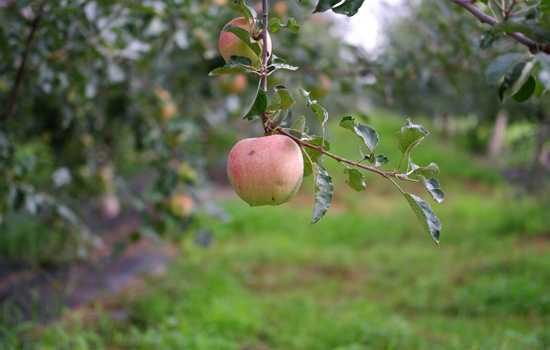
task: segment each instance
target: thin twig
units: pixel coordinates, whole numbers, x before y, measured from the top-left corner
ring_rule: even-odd
[[[353,161],[342,157],[327,150],[321,146],[315,145],[301,139],[293,135],[282,128],[278,127],[273,130],[275,132],[286,136],[290,138],[303,147],[312,149],[337,161],[348,165],[366,170],[377,174],[387,179],[395,178],[396,179],[412,182],[417,182],[416,180],[409,178],[404,175],[394,171],[385,171],[376,167],[363,164],[359,161]]]
[[[0,116],[0,121],[5,121],[10,118],[11,118],[14,112],[20,88],[24,77],[26,65],[35,35],[42,19],[43,11],[45,5],[47,1],[43,0],[39,5],[36,16],[31,23],[31,28],[25,42],[25,45],[22,57],[16,73],[14,83],[10,91],[5,110]]]
[[[497,25],[499,22],[494,18],[486,14],[470,0],[449,0],[462,7],[469,12],[481,22],[493,26]],[[532,53],[542,52],[546,54],[550,54],[550,43],[540,43],[533,40],[521,33],[515,32],[513,33],[506,33],[520,43],[528,47]]]
[[[270,54],[268,50],[268,31],[269,9],[269,0],[262,0],[262,16],[263,26],[261,35],[262,39],[262,51],[260,75],[260,87],[266,94],[268,90],[268,70],[267,68]],[[265,133],[267,134],[270,128],[268,115],[264,112],[261,117]]]

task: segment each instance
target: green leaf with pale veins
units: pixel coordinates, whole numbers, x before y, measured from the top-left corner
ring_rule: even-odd
[[[251,120],[255,117],[259,117],[265,112],[267,108],[268,102],[267,94],[262,90],[260,85],[259,85],[254,99],[252,103],[248,109],[247,108],[247,113],[243,117],[243,119]]]
[[[314,165],[315,171],[315,202],[312,217],[312,223],[318,222],[325,214],[330,207],[333,196],[333,184],[332,179],[327,171],[320,162]]]
[[[354,117],[350,116],[344,116],[341,120],[339,125],[344,128],[354,132],[358,136],[362,139],[365,144],[370,152],[372,153],[376,147],[379,141],[379,137],[377,132],[371,127],[365,124],[357,123]]]
[[[357,169],[350,168],[346,168],[343,172],[347,175],[346,182],[348,186],[355,190],[359,192],[365,190],[367,184],[366,183],[365,178],[363,173]]]
[[[423,177],[422,176],[422,181],[423,183],[425,188],[432,197],[437,203],[441,203],[444,201],[445,195],[443,191],[442,191],[439,183],[435,178],[431,178],[427,179]]]
[[[426,202],[420,197],[410,193],[402,193],[417,217],[421,222],[425,228],[429,233],[432,239],[439,245],[439,241],[441,229],[441,222],[435,214],[427,202]]]

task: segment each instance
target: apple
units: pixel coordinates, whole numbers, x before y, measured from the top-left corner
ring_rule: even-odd
[[[100,202],[101,211],[104,217],[110,219],[117,217],[120,213],[121,209],[120,203],[118,197],[113,193],[106,193],[101,197]]]
[[[228,177],[237,195],[251,206],[272,205],[279,205],[289,201],[298,190],[302,182],[304,167],[304,163],[301,149],[292,139],[283,135],[272,135],[263,137],[243,139],[236,143],[229,153],[227,167]]]
[[[171,212],[175,215],[179,217],[184,218],[191,216],[194,208],[194,202],[193,198],[185,194],[176,194],[171,197],[169,201],[169,207]]]
[[[235,94],[241,93],[246,89],[248,84],[246,75],[242,74],[237,74],[231,77],[226,75],[221,77],[221,85],[224,91],[228,93]]]
[[[239,17],[230,21],[225,25],[220,34],[218,44],[220,53],[226,62],[230,61],[231,56],[245,57],[251,60],[252,65],[258,65],[260,61],[260,57],[245,43],[234,34],[224,30],[229,26],[236,26],[244,29],[250,33],[252,32],[251,23],[243,17]],[[268,33],[267,46],[269,55],[271,55],[272,45],[270,37]]]
[[[288,5],[286,1],[278,0],[273,6],[273,11],[277,16],[281,18],[285,16],[287,14],[288,10]]]
[[[172,101],[166,101],[161,108],[161,113],[164,120],[169,120],[173,118],[177,113],[177,108],[176,104]]]

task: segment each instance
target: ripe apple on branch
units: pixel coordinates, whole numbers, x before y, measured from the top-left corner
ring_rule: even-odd
[[[243,0],[235,0],[235,6],[242,16],[232,20],[223,27],[219,39],[219,51],[227,64],[210,72],[211,76],[230,74],[251,74],[258,77],[258,87],[252,103],[243,115],[244,119],[261,121],[265,135],[238,141],[229,153],[227,168],[228,178],[239,197],[252,206],[279,205],[288,202],[299,189],[305,175],[314,174],[315,202],[312,217],[314,223],[320,220],[330,207],[334,189],[333,181],[323,164],[324,157],[331,158],[343,166],[347,184],[356,191],[366,190],[366,173],[374,173],[390,181],[403,195],[434,241],[438,244],[441,228],[441,223],[427,202],[417,195],[406,191],[399,182],[420,182],[435,201],[441,203],[445,197],[437,179],[439,169],[434,162],[422,167],[414,163],[411,156],[412,151],[429,133],[425,128],[408,120],[400,131],[398,143],[402,156],[398,169],[387,170],[383,167],[388,157],[375,151],[379,141],[379,135],[371,126],[359,122],[352,116],[344,116],[338,124],[356,135],[363,143],[360,161],[351,160],[331,152],[326,131],[329,116],[327,110],[306,90],[298,89],[311,113],[320,123],[321,135],[310,134],[303,116],[294,119],[290,111],[295,102],[291,89],[281,85],[269,88],[267,77],[279,70],[297,71],[298,67],[291,65],[273,53],[269,30],[276,32],[283,28],[293,31],[300,29],[295,19],[289,18],[286,24],[277,17],[269,22],[269,0],[263,0],[260,15]]]

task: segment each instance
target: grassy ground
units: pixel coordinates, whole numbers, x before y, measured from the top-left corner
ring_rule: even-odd
[[[232,218],[229,223],[209,222],[215,236],[215,242],[207,249],[196,245],[189,239],[182,242],[182,254],[165,277],[147,280],[146,287],[134,296],[120,296],[84,312],[75,313],[35,334],[27,343],[41,349],[345,349],[550,349],[550,228],[547,203],[517,196],[501,181],[497,172],[482,165],[448,143],[433,138],[419,149],[418,163],[437,161],[444,173],[442,181],[448,193],[446,204],[433,206],[444,224],[441,246],[435,247],[401,197],[385,184],[373,179],[366,193],[356,194],[344,186],[342,176],[336,174],[334,164],[329,164],[336,178],[338,194],[329,215],[316,225],[309,224],[311,199],[306,190],[289,205],[273,208],[250,208],[235,198],[223,202]],[[372,122],[386,139],[392,140],[400,122],[390,117],[379,117]],[[349,154],[356,145],[355,140],[338,131],[332,136],[339,140],[339,151]],[[394,160],[397,154],[389,150],[393,145],[388,141],[381,146]],[[13,332],[12,344],[18,343]],[[310,178],[305,186],[312,187]]]

